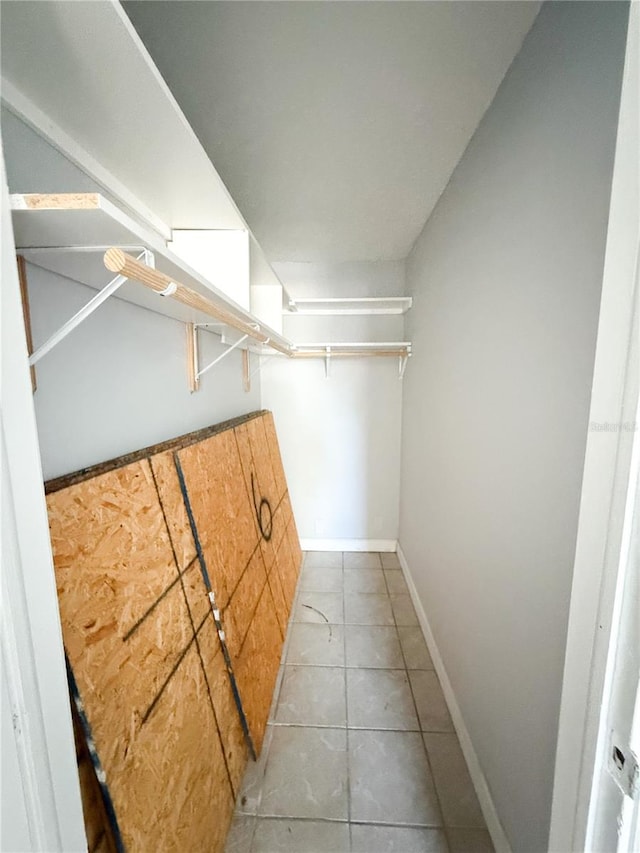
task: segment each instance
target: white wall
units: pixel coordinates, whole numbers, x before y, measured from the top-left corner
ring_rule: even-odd
[[[399,379],[397,359],[334,360],[328,380],[325,376],[324,362],[270,358],[262,371],[262,406],[273,410],[298,529],[302,539],[331,540],[397,540],[398,522],[402,383]],[[275,270],[292,296],[333,296],[400,295],[404,293],[404,264],[400,262],[360,263],[339,264],[276,263]],[[404,339],[404,317],[299,317],[285,317],[284,334],[297,343],[313,342]]]
[[[46,479],[64,474],[222,420],[260,408],[260,379],[256,376],[250,394],[243,391],[240,353],[236,351],[202,378],[200,391],[190,395],[187,382],[185,325],[116,298],[111,298],[36,365],[38,387],[34,398],[44,475]],[[87,176],[7,111],[2,112],[2,131],[10,192],[57,191],[95,191],[96,187]],[[27,268],[34,347],[41,344],[96,293],[93,289],[30,264]],[[203,331],[201,335],[201,364],[205,364],[224,351],[217,336]],[[105,269],[105,285],[111,276]]]
[[[415,306],[408,316],[408,331],[415,353],[405,379],[404,401],[400,541],[495,805],[513,850],[540,853],[547,845],[559,705],[581,481],[585,447],[627,11],[626,3],[546,3],[408,260],[407,277]]]
[[[243,392],[241,356],[237,350],[201,378],[200,391],[190,394],[187,382],[185,325],[118,299],[111,299],[36,365],[38,387],[34,397],[44,475],[49,479],[182,434],[260,408],[260,383],[254,382],[250,393]],[[96,291],[28,264],[28,278],[34,343],[36,347],[87,301]],[[224,350],[217,336],[201,331],[200,359],[204,366]]]

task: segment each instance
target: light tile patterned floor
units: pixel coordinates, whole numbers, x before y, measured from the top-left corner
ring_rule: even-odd
[[[395,554],[308,552],[305,556],[268,730],[259,762],[248,766],[225,853],[455,853],[489,853],[493,850],[448,710]]]

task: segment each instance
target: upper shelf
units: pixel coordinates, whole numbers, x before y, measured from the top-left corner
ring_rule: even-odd
[[[288,309],[282,312],[288,316],[295,315],[322,315],[326,316],[345,315],[396,315],[406,313],[411,307],[413,298],[404,296],[397,297],[376,297],[316,298],[311,297],[299,298],[289,298]]]
[[[98,191],[103,190],[134,217],[168,241],[174,229],[243,229],[252,232],[118,0],[95,0],[89,3],[66,3],[62,2],[2,4],[2,100],[9,110],[96,182]],[[252,267],[259,279],[251,284],[281,284],[256,240],[251,236]]]
[[[96,289],[104,287],[110,276],[103,263],[104,252],[111,247],[126,249],[132,254],[144,248],[154,253],[155,268],[170,279],[181,283],[246,324],[259,324],[269,338],[287,349],[292,346],[285,338],[259,321],[171,252],[154,232],[145,228],[98,193],[74,193],[70,194],[14,194],[10,198],[16,247],[25,258],[37,265],[79,281]],[[119,290],[118,297],[178,320],[191,323],[208,323],[212,318],[201,311],[172,299],[166,299],[131,281]]]

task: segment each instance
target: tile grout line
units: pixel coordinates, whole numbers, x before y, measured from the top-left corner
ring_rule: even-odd
[[[345,710],[346,738],[346,750],[345,754],[346,770],[347,817],[347,821],[349,842],[349,851],[351,851],[352,845],[352,838],[351,825],[352,815],[351,794],[349,749],[350,749],[349,726],[348,692],[347,683],[347,654],[346,621],[345,586],[345,552],[342,552],[342,600],[343,622],[343,645],[344,665],[343,669]]]
[[[348,827],[349,850],[353,848],[352,826],[357,825],[396,828],[400,827],[435,830],[441,832],[446,848],[450,851],[449,829],[454,827],[446,827],[442,806],[425,740],[409,669],[406,655],[399,631],[398,618],[392,607],[393,625],[374,623],[354,623],[353,627],[393,627],[397,642],[400,646],[402,665],[397,667],[381,666],[368,667],[347,665],[347,648],[346,595],[380,595],[385,593],[347,593],[346,586],[345,552],[341,552],[342,600],[342,622],[326,623],[343,629],[343,666],[338,668],[334,664],[298,663],[289,663],[288,656],[292,633],[296,625],[313,623],[296,622],[295,616],[301,596],[306,593],[324,593],[328,590],[302,590],[300,577],[295,592],[291,618],[288,624],[281,662],[277,689],[268,722],[270,730],[264,765],[261,775],[258,802],[254,814],[240,813],[253,819],[248,853],[255,849],[255,838],[259,821],[270,820],[280,821],[287,820],[343,825]],[[419,733],[439,812],[438,824],[401,823],[373,820],[354,820],[352,813],[349,752],[350,746],[350,731],[372,731],[406,733]],[[262,786],[270,760],[274,731],[279,728],[313,728],[346,731],[346,789],[347,811],[346,819],[335,818],[291,816],[274,814],[259,814],[263,793]],[[351,727],[350,722],[348,692],[347,669],[378,670],[388,670],[404,673],[409,684],[411,699],[417,722],[418,729],[367,727]],[[305,722],[297,723],[278,722],[276,716],[288,667],[334,668],[343,669],[345,712],[345,726],[317,725],[311,726]],[[383,573],[386,594],[390,601],[392,593],[381,556],[376,554]]]
[[[434,792],[441,818],[441,824],[439,827],[442,831],[447,849],[450,851],[449,837],[445,823],[444,811],[436,783],[435,777],[424,737],[424,734],[413,687],[409,674],[404,647],[400,641],[401,654],[405,665],[405,671],[416,715],[420,729],[420,739],[433,785]],[[396,632],[398,627],[396,622]],[[398,637],[400,642],[399,632]]]

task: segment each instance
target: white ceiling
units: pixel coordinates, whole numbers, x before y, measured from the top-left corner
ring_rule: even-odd
[[[272,261],[332,261],[398,259],[407,256],[530,27],[541,4],[534,2],[233,2],[144,2],[125,3],[125,8],[240,209]]]

